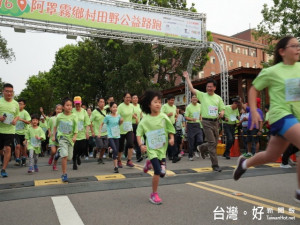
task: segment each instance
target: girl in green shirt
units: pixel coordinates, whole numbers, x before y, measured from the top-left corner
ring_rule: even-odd
[[[300,81],[300,64],[299,60],[300,50],[300,45],[297,38],[289,36],[280,40],[275,47],[274,66],[262,70],[258,77],[253,81],[253,85],[249,91],[249,103],[252,115],[252,119],[251,130],[255,124],[257,126],[262,119],[257,112],[256,101],[259,91],[268,88],[270,99],[270,103],[269,120],[271,128],[270,131],[271,135],[266,151],[257,153],[253,158],[246,159],[241,156],[238,160],[238,164],[233,175],[234,179],[237,180],[246,172],[247,168],[275,161],[281,156],[290,144],[295,145],[299,150],[300,146],[300,125],[299,121],[300,115],[300,91],[299,87]],[[296,191],[296,195],[295,200],[300,203],[300,166],[297,167],[298,179],[298,188]],[[300,159],[298,156],[298,162]]]

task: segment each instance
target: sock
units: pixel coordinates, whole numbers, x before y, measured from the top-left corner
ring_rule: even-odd
[[[247,166],[246,161],[248,160],[244,160],[242,163],[242,167],[245,171],[247,168]]]
[[[297,189],[296,191],[299,195],[300,193],[300,189]]]

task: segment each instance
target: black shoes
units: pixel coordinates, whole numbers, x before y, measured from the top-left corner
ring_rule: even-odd
[[[238,180],[239,180],[242,175],[246,172],[246,170],[242,168],[242,163],[247,159],[242,156],[244,155],[241,155],[238,159],[236,168],[235,169],[233,173],[233,179],[237,181]]]
[[[219,166],[215,166],[211,168],[213,169],[213,171],[217,172],[221,172],[222,170]]]

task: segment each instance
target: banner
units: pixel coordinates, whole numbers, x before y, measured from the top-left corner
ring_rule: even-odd
[[[103,2],[94,2],[75,0],[0,0],[0,15],[15,17],[48,22],[67,24],[99,29],[104,29],[123,32],[168,37],[201,41],[201,20],[196,20],[159,13],[133,9],[111,5],[107,5]]]

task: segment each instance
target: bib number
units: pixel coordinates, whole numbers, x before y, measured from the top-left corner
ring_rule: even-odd
[[[119,126],[113,126],[115,127],[111,127],[111,132],[113,137],[119,137],[120,135],[120,130]]]
[[[123,127],[124,131],[129,132],[127,131],[132,131],[132,122],[123,122]]]
[[[71,134],[72,131],[73,123],[69,121],[61,121],[59,124],[59,130],[64,134]]]
[[[285,92],[286,97],[286,101],[300,101],[300,78],[294,78],[290,79],[286,79],[285,82],[285,86],[286,94]]]
[[[166,138],[165,131],[163,128],[161,129],[147,132],[146,135],[148,144],[150,149],[158,149],[162,148],[165,144],[166,142]]]
[[[218,107],[216,106],[209,106],[208,111],[209,116],[214,116],[214,117],[218,115]]]
[[[40,147],[41,143],[41,141],[33,137],[33,138],[30,139],[30,142],[33,147]]]

